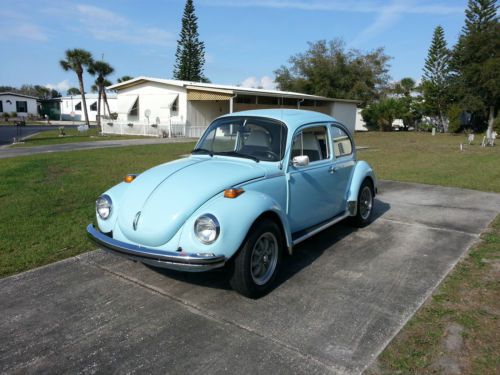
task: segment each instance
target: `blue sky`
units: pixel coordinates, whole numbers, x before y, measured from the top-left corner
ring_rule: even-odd
[[[287,62],[290,56],[306,50],[308,41],[339,37],[344,39],[347,46],[366,51],[382,46],[391,57],[391,76],[396,80],[406,76],[420,79],[423,65],[434,27],[439,24],[443,25],[449,46],[455,43],[463,23],[466,0],[357,0],[194,0],[199,23],[199,33],[206,46],[206,74],[213,83],[273,86],[273,71]],[[104,0],[98,1],[0,0],[0,85],[19,86],[24,83],[48,85],[65,93],[68,87],[77,85],[75,74],[62,71],[58,63],[67,48],[83,48],[92,52],[97,59],[103,57],[117,70],[110,80],[124,75],[172,78],[175,50],[185,0]]]

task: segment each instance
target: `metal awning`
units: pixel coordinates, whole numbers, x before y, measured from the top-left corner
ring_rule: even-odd
[[[172,106],[177,99],[178,98],[178,94],[176,93],[172,94],[168,94],[164,96],[166,96],[166,100],[162,100],[162,104],[165,104],[160,107],[161,108],[171,109]]]
[[[231,92],[221,92],[221,90],[196,90],[188,89],[187,98],[188,100],[199,101],[206,101],[225,100],[229,100],[235,95]]]
[[[121,95],[119,96],[118,97],[118,110],[117,112],[121,114],[129,114],[134,105],[138,98],[138,95]]]

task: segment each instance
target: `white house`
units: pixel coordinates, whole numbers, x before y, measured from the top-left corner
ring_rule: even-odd
[[[60,106],[61,120],[84,121],[83,101],[81,95],[74,95],[72,96],[66,96],[59,98],[61,101]],[[85,94],[85,96],[89,121],[96,121],[98,101],[98,94],[89,93],[91,94]],[[117,101],[116,94],[112,93],[107,93],[107,99],[111,113],[116,113],[117,109]],[[108,111],[103,99],[101,99],[101,115],[109,117]]]
[[[186,136],[199,137],[202,132],[216,117],[229,113],[252,109],[277,108],[297,108],[317,111],[331,115],[354,131],[356,120],[356,109],[359,102],[354,100],[335,99],[292,92],[246,88],[242,87],[173,80],[160,79],[141,76],[134,79],[107,87],[107,89],[117,91],[117,109],[118,117],[116,121],[105,122],[104,133],[138,134],[160,136]]]
[[[9,92],[2,92],[0,95],[0,116],[4,113],[9,113],[10,116],[13,112],[17,113],[17,117],[27,117],[30,115],[37,116],[38,112],[37,101],[38,98],[30,96]]]

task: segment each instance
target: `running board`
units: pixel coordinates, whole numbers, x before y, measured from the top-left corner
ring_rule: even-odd
[[[345,212],[339,216],[334,217],[333,219],[323,224],[320,224],[319,226],[300,237],[296,239],[293,240],[292,245],[294,246],[302,242],[318,233],[339,222],[350,216],[348,211]]]

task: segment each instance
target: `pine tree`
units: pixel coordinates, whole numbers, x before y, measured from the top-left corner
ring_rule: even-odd
[[[454,49],[451,64],[455,77],[453,89],[463,109],[472,111],[488,119],[488,132],[492,131],[496,111],[500,105],[500,26],[497,11],[498,7],[495,0],[469,0],[465,13],[466,17],[462,32]]]
[[[497,8],[495,4],[497,0],[468,0],[468,6],[465,12],[466,17],[465,24],[462,29],[462,34],[466,35],[472,32],[479,32],[483,30],[496,19]]]
[[[194,5],[192,0],[187,0],[186,3],[182,20],[182,27],[177,45],[176,56],[176,61],[173,74],[174,79],[198,82],[208,82],[208,80],[204,75],[205,54],[204,47],[204,42],[199,40],[198,28]]]
[[[447,109],[448,99],[448,88],[450,73],[449,65],[450,51],[448,50],[442,26],[437,26],[434,31],[432,40],[425,63],[423,71],[422,84],[422,90],[425,101],[425,110],[428,115],[439,118],[439,127],[446,131],[448,123],[445,117],[445,113]]]
[[[443,29],[441,26],[437,26],[434,31],[434,32],[430,48],[429,47],[428,55],[425,61],[423,79],[439,85],[443,84],[449,76],[449,52],[445,38]]]

